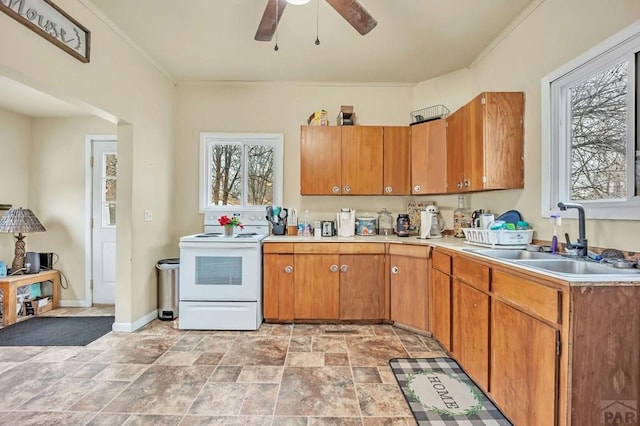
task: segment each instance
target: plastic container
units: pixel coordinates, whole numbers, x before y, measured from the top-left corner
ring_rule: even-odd
[[[165,321],[171,321],[178,317],[179,295],[179,268],[180,258],[163,259],[158,261],[156,267],[158,271],[158,289],[157,293],[158,297],[158,319]]]
[[[494,230],[474,228],[463,228],[463,232],[466,238],[469,242],[493,245],[526,245],[532,242],[534,230],[531,229],[527,230]]]
[[[362,236],[372,236],[377,234],[376,229],[376,218],[371,216],[371,217],[368,216],[364,217],[360,217],[356,218],[356,234]]]

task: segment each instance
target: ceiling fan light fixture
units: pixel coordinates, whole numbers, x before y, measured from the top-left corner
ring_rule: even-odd
[[[302,5],[306,4],[311,0],[286,0],[287,2],[288,3],[294,5]]]

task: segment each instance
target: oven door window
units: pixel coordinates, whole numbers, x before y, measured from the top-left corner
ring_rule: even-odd
[[[242,286],[242,263],[243,259],[242,256],[232,256],[228,257],[218,256],[195,256],[195,270],[196,274],[195,281],[195,285],[216,286]]]

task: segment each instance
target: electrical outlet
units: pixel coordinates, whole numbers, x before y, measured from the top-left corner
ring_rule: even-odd
[[[152,221],[152,210],[148,209],[145,209],[144,212],[144,221]]]

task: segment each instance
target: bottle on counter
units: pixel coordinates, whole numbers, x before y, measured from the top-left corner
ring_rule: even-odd
[[[453,214],[454,232],[454,237],[463,238],[465,237],[464,233],[462,229],[469,227],[470,222],[471,218],[471,213],[465,206],[464,195],[460,194],[458,196],[458,207],[454,210]]]
[[[396,235],[400,237],[408,237],[410,232],[410,221],[409,214],[405,213],[400,213],[402,214],[398,214],[396,221]]]

